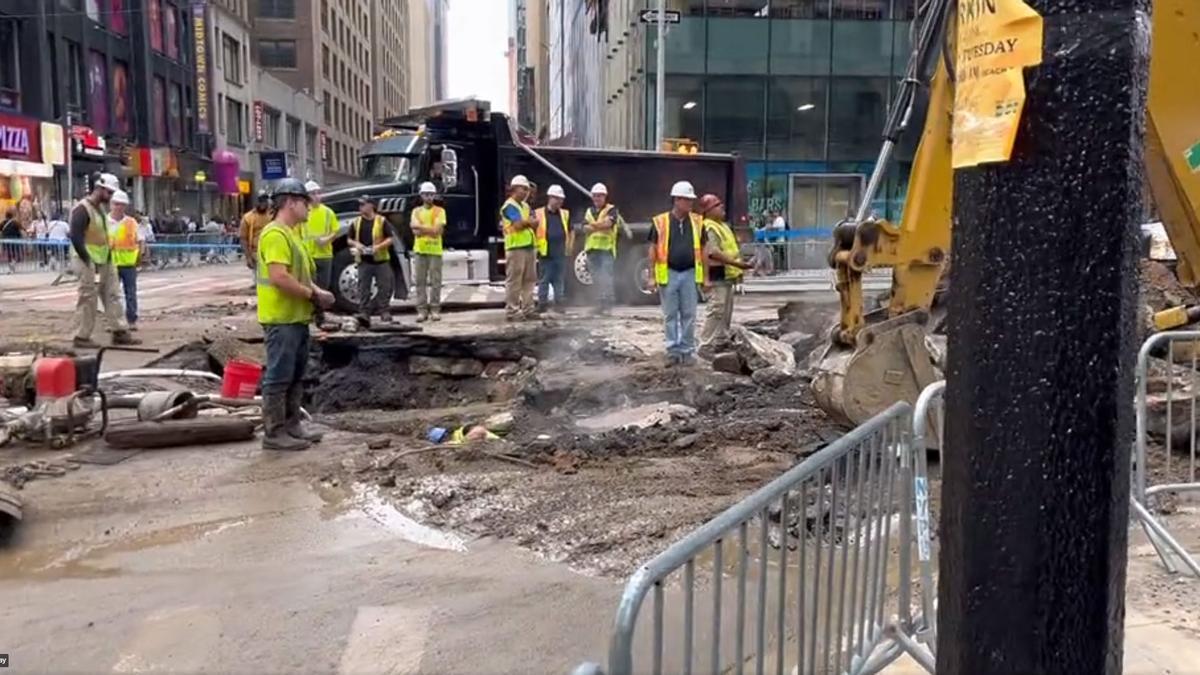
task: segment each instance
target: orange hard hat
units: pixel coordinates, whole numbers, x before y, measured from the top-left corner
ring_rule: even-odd
[[[705,194],[698,200],[697,209],[702,215],[706,215],[712,210],[722,205],[723,203],[720,198],[714,194],[708,193],[710,194]]]

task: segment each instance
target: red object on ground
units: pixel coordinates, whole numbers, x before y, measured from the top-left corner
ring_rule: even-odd
[[[262,366],[251,362],[236,360],[231,360],[225,365],[222,383],[221,393],[222,397],[231,398],[250,399],[254,397],[262,375]]]
[[[76,369],[74,359],[67,357],[47,357],[36,360],[35,368],[36,397],[38,401],[69,396],[76,391]]]

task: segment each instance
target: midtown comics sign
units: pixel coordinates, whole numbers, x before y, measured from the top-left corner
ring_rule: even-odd
[[[0,115],[0,158],[12,159],[35,162],[40,161],[40,149],[38,143],[38,136],[39,122],[9,115]]]

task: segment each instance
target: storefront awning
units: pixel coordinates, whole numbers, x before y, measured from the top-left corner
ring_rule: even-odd
[[[0,159],[0,175],[9,176],[23,176],[45,178],[53,177],[54,173],[54,168],[50,165],[42,163],[7,159]]]

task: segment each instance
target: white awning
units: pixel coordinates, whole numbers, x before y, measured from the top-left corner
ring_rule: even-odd
[[[47,164],[7,159],[0,159],[0,175],[13,176],[11,175],[47,178],[53,177],[54,173],[53,166]]]

